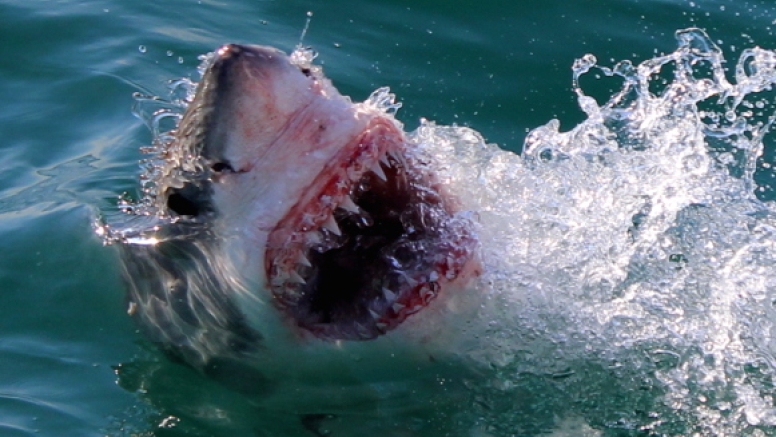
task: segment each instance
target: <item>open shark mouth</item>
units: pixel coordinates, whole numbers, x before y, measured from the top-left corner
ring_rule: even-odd
[[[320,338],[335,340],[366,340],[374,338],[394,328],[429,304],[447,284],[459,276],[472,257],[475,243],[468,220],[453,217],[448,200],[435,186],[432,179],[420,170],[423,166],[408,156],[403,135],[392,123],[377,118],[357,141],[357,147],[344,147],[343,151],[357,151],[349,156],[338,156],[319,177],[306,198],[297,203],[270,235],[266,257],[267,276],[277,305],[302,328]]]

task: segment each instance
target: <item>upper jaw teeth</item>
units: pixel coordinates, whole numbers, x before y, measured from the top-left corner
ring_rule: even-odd
[[[370,170],[378,176],[381,180],[385,182],[387,181],[387,177],[382,168],[379,162],[377,162]]]
[[[338,206],[346,211],[356,214],[359,213],[359,207],[353,201],[350,196],[345,196]]]
[[[335,217],[334,210],[339,209],[356,217],[356,226],[371,226],[372,223],[368,213],[360,208],[352,198],[353,192],[351,191],[357,182],[357,178],[363,177],[363,174],[344,177],[337,185],[337,193],[329,192],[321,194],[318,212],[308,212],[301,229],[303,249],[289,261],[303,269],[314,267],[306,252],[311,249],[321,252],[332,246],[337,246],[343,233]],[[388,178],[383,167],[391,168],[393,164],[399,162],[400,157],[393,153],[389,152],[380,155],[376,161],[365,171],[374,173],[380,180],[387,182]],[[273,285],[289,284],[304,285],[306,281],[303,274],[293,271],[286,271],[273,278]],[[386,302],[393,303],[398,296],[390,290],[386,289],[382,291]],[[321,221],[321,214],[326,214],[325,218]]]
[[[390,167],[390,162],[387,154],[380,156],[379,160],[370,168],[370,171],[375,174],[378,178],[384,182],[387,182],[388,178],[382,166]],[[350,196],[350,194],[345,194],[336,206],[338,208],[352,214],[361,214],[362,212],[358,205],[353,200]],[[342,233],[336,220],[333,215],[329,215],[321,224],[321,228],[329,231],[336,236],[341,236]],[[327,202],[331,199],[330,197],[327,197]]]
[[[342,234],[340,229],[336,221],[333,216],[334,215],[329,215],[322,225],[322,228],[326,229],[332,233],[337,236],[341,236]]]

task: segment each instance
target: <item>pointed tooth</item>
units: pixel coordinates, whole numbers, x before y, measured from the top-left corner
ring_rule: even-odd
[[[378,161],[371,169],[371,171],[377,175],[383,182],[387,181],[387,177],[382,169],[379,162]]]
[[[375,325],[379,330],[384,331],[385,331],[388,326],[386,323],[381,322],[377,322]]]
[[[396,299],[396,294],[389,289],[387,288],[382,288],[382,292],[386,302],[394,302]]]
[[[294,270],[292,270],[289,276],[290,281],[295,283],[304,285],[307,282]]]
[[[387,167],[390,167],[390,163],[388,159],[388,155],[386,154],[382,155],[381,155],[379,159],[381,163]]]
[[[300,297],[297,289],[294,285],[289,283],[285,283],[283,287],[283,294],[285,298],[294,300]]]
[[[272,286],[279,286],[283,285],[286,281],[287,277],[286,275],[278,275],[273,277],[272,277],[270,281]]]
[[[373,319],[374,318],[376,320],[380,318],[380,315],[373,310],[371,309],[369,309],[369,312]]]
[[[324,222],[322,225],[322,227],[328,230],[334,234],[338,236],[342,236],[341,231],[335,220],[333,216],[329,216]]]
[[[406,306],[400,303],[396,302],[394,303],[393,303],[391,307],[392,309],[395,313],[399,313],[400,311],[406,307]]]
[[[317,231],[311,231],[306,234],[308,244],[312,245],[315,244],[320,244],[323,240],[322,235]]]
[[[297,263],[306,267],[310,267],[313,265],[303,252],[300,251],[297,258]]]
[[[339,207],[349,212],[354,213],[359,213],[359,208],[353,201],[350,196],[345,196],[343,200],[340,202]]]

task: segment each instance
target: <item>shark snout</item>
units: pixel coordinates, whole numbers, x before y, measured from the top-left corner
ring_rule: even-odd
[[[281,51],[271,47],[256,45],[248,45],[229,43],[219,48],[215,53],[216,56],[215,63],[220,65],[216,68],[232,68],[237,64],[245,63],[254,67],[269,67],[279,65],[287,64],[287,55]]]

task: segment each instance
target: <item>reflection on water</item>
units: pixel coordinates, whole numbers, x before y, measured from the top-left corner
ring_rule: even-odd
[[[85,156],[66,161],[50,168],[37,171],[37,175],[42,177],[39,181],[19,190],[0,196],[0,214],[21,212],[28,208],[38,206],[43,211],[55,208],[67,203],[75,201],[80,204],[88,204],[93,202],[93,197],[79,196],[78,183],[83,183],[84,174],[95,171],[94,162],[98,160],[92,156]]]

